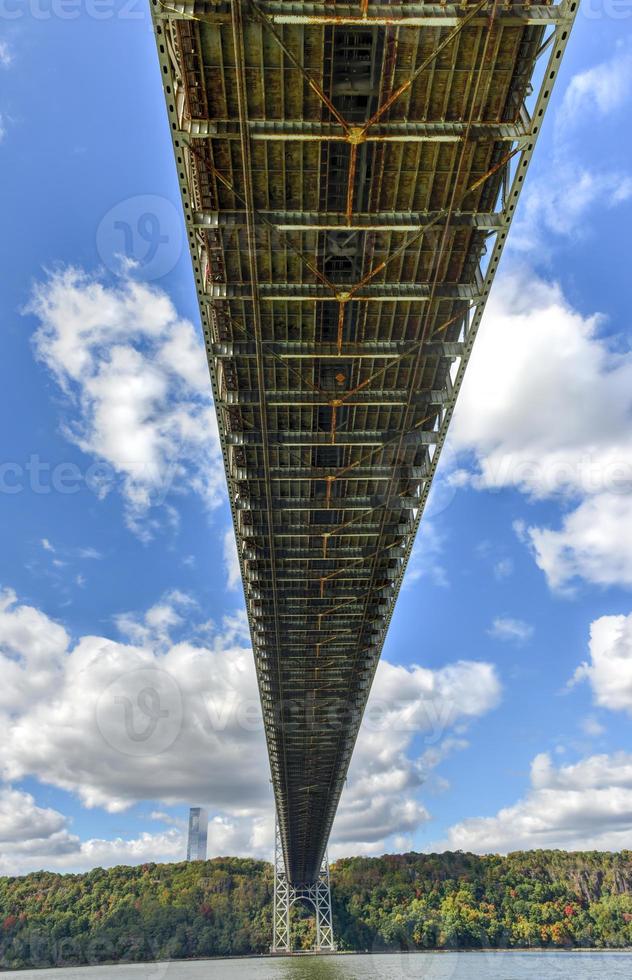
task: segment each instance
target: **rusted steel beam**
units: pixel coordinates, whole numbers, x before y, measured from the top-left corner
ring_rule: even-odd
[[[294,511],[320,511],[329,509],[324,498],[304,497],[305,498],[279,497],[274,499],[275,506],[289,512]],[[372,497],[346,497],[341,503],[345,510],[370,510],[384,503],[384,498]],[[263,511],[267,506],[266,500],[259,497],[251,496],[251,497],[238,500],[236,505],[238,510]],[[405,497],[393,496],[389,507],[393,510],[411,510],[419,507],[419,499],[415,497]]]
[[[349,292],[341,287],[341,292],[335,295],[322,285],[317,283],[259,283],[258,289],[259,299],[263,302],[353,302],[371,301],[376,302],[427,302],[430,298],[431,287],[426,283],[395,282],[381,283],[366,284],[361,291],[350,296]],[[209,299],[224,299],[253,300],[253,291],[250,283],[238,283],[232,282],[225,284],[209,284],[205,292]],[[435,291],[436,298],[469,301],[476,300],[480,294],[475,284],[463,283],[442,283]]]
[[[356,212],[349,225],[346,215],[341,212],[293,211],[259,211],[260,215],[282,232],[308,232],[344,230],[358,231],[408,233],[417,231],[428,224],[436,225],[442,214],[438,211],[410,212]],[[480,230],[497,231],[507,223],[507,217],[501,213],[494,213],[457,211],[452,216],[450,224],[455,227],[469,227]],[[242,227],[246,225],[247,212],[223,210],[211,212],[195,212],[193,220],[194,227],[204,229]]]
[[[248,129],[251,139],[262,141],[344,142],[356,147],[362,143],[399,142],[428,142],[453,143],[463,141],[466,129],[466,122],[396,122],[375,124],[365,133],[358,127],[351,127],[349,132],[332,123],[297,120],[249,120]],[[214,139],[240,139],[239,124],[231,120],[185,119],[179,131],[183,136],[193,140]],[[483,120],[470,126],[470,139],[510,142],[526,138],[530,130],[522,123],[502,122],[495,120]]]
[[[341,352],[335,343],[322,343],[317,345],[307,342],[267,342],[260,355],[254,341],[237,341],[215,342],[210,346],[213,358],[221,359],[242,357],[247,358],[272,356],[284,359],[349,359],[389,359],[396,355],[405,354],[412,350],[417,351],[417,344],[404,341],[377,341],[364,344],[345,343]],[[450,357],[461,357],[464,351],[464,344],[459,342],[437,341],[423,344],[427,356]]]
[[[346,393],[342,391],[327,392],[266,389],[266,403],[271,407],[296,406],[304,407],[313,406],[332,406],[340,403]],[[409,394],[405,389],[371,389],[357,393],[351,402],[343,402],[355,406],[398,406],[407,401]],[[259,405],[259,397],[257,392],[241,390],[236,392],[227,392],[222,395],[219,403],[227,407],[243,405]],[[415,404],[440,406],[450,401],[450,393],[446,390],[431,390],[427,389],[414,392]]]
[[[355,3],[337,3],[335,10],[328,10],[320,3],[291,0],[260,0],[258,5],[271,24],[323,27],[330,26],[355,26],[359,27],[390,26],[409,28],[457,27],[467,13],[467,4],[401,3],[387,6],[379,2],[368,3],[365,15]],[[540,4],[525,2],[499,5],[495,16],[501,26],[513,27],[559,25],[569,19],[577,8],[577,3]],[[230,23],[230,0],[205,5],[197,0],[155,0],[153,15],[155,20],[184,20],[191,19],[217,26]],[[472,27],[487,26],[494,3],[490,1],[471,22]]]
[[[308,482],[314,482],[323,481],[332,475],[332,468],[314,467],[286,466],[288,467],[271,467],[270,478],[274,480],[282,480]],[[365,480],[380,482],[393,480],[394,466],[374,465],[369,466],[358,466],[346,474],[345,479],[350,481]],[[428,477],[428,471],[426,467],[403,464],[398,464],[396,473],[403,479],[422,481]],[[259,481],[265,479],[263,468],[256,466],[250,465],[233,471],[234,478],[239,481]]]
[[[280,2],[276,0],[264,0],[259,5],[267,14],[272,23],[289,25],[336,26],[392,26],[416,28],[439,27],[457,27],[469,13],[467,4],[438,4],[426,3],[394,4],[387,7],[382,3],[369,3],[366,15],[361,14],[354,3],[337,3],[335,10],[325,12],[322,4],[311,2]],[[526,2],[498,6],[496,17],[502,26],[541,26],[560,23],[568,15],[564,10],[564,4],[543,5]],[[493,0],[489,0],[471,22],[472,26],[488,26],[489,16],[495,5]]]
[[[328,432],[308,431],[269,431],[269,443],[281,446],[331,446],[330,437]],[[400,435],[397,430],[363,431],[339,432],[337,446],[380,446]],[[262,446],[262,437],[260,433],[251,430],[242,432],[230,432],[225,439],[228,446]],[[437,432],[433,431],[418,430],[414,435],[414,441],[420,445],[431,445],[437,443]],[[413,442],[413,434],[409,434],[409,442]],[[342,500],[340,505],[343,509],[345,505]]]
[[[439,42],[428,56],[414,71],[411,76],[398,86],[382,103],[362,128],[362,136],[366,137],[367,132],[372,129],[382,116],[389,111],[393,104],[413,85],[417,78],[437,60],[442,51],[451,46],[467,25],[471,23],[479,12],[486,6],[487,0],[479,0],[474,5],[468,5],[468,9],[463,11],[463,15],[458,24]],[[493,6],[494,14],[497,6]]]

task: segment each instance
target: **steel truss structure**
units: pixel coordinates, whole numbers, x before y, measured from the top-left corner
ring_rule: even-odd
[[[271,953],[291,953],[291,907],[300,902],[311,906],[315,912],[316,932],[314,952],[333,952],[335,948],[333,932],[329,868],[327,852],[325,852],[319,874],[315,881],[309,885],[295,887],[289,881],[286,869],[278,819],[275,822],[274,886],[273,909],[273,939],[271,947]]]
[[[457,5],[383,0],[150,0],[207,350],[262,703],[287,887],[309,890],[319,879],[331,827],[380,653],[457,397],[576,13],[578,0],[512,2],[468,0]]]

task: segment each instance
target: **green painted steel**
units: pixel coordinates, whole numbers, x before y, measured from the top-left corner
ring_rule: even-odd
[[[160,62],[206,343],[261,697],[287,880],[299,888],[317,879],[375,670],[463,376],[577,9],[577,2],[502,4],[481,0],[456,6],[415,3],[194,0],[174,4],[151,0]]]

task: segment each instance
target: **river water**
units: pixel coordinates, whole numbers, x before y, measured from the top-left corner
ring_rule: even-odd
[[[15,977],[24,980],[42,980],[47,977],[66,980],[198,980],[321,980],[444,980],[573,980],[632,980],[632,953],[591,953],[573,952],[525,953],[499,952],[395,954],[381,955],[308,956],[285,958],[215,960],[54,969],[11,971],[0,974],[2,978]]]

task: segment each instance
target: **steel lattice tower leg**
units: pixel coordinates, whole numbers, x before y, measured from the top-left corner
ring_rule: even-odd
[[[273,939],[271,953],[291,953],[290,930],[290,910],[292,905],[299,901],[307,902],[314,907],[316,919],[316,936],[315,951],[334,951],[330,882],[328,858],[325,853],[318,878],[313,885],[302,888],[294,888],[288,881],[282,849],[278,820],[275,820],[274,896],[273,917]]]
[[[271,953],[289,953],[291,949],[290,944],[290,887],[287,877],[282,849],[278,819],[275,818],[274,886],[273,913],[273,939],[271,949]]]
[[[321,950],[333,951],[335,947],[333,939],[333,933],[331,899],[329,868],[327,851],[325,853],[318,880],[312,887],[313,893],[313,902],[316,912],[316,926],[317,932],[316,949]]]

